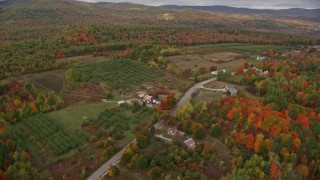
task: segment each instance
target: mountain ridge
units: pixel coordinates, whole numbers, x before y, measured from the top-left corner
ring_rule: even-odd
[[[320,9],[307,9],[299,8],[279,9],[260,9],[242,8],[227,6],[189,6],[169,5],[163,5],[162,8],[174,10],[183,10],[187,9],[205,11],[213,11],[229,13],[251,14],[269,14],[280,15],[293,16],[297,16],[320,17]]]

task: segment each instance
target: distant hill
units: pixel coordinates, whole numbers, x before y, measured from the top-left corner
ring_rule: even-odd
[[[320,18],[320,9],[303,9],[299,8],[285,9],[280,10],[262,9],[260,9],[238,8],[226,6],[184,6],[171,5],[167,5],[163,6],[160,6],[167,9],[176,10],[181,10],[188,9],[204,11],[212,11],[230,13],[251,14],[269,14],[283,16],[291,16],[296,17],[300,16],[309,17]]]
[[[235,8],[223,6],[167,6],[159,7],[128,3],[91,3],[73,0],[10,0],[0,1],[0,42],[9,42],[46,37],[60,33],[71,27],[92,24],[140,25],[151,25],[179,27],[183,28],[188,27],[233,29],[290,34],[319,37],[320,19],[316,10],[291,9],[287,10],[258,10],[242,8]],[[185,11],[177,11],[181,9],[192,9]],[[247,14],[239,17],[238,14]],[[215,14],[210,12],[215,10]],[[273,15],[274,13],[279,15]]]
[[[0,5],[9,5],[13,4],[22,3],[30,2],[33,0],[0,0]]]

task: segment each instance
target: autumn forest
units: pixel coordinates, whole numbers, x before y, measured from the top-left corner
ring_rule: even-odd
[[[0,1],[0,179],[38,179],[42,180],[57,179],[71,180],[82,179],[163,179],[167,180],[194,179],[320,179],[320,28],[319,15],[308,9],[301,9],[299,16],[289,10],[280,10],[276,13],[244,11],[229,12],[224,9],[219,10],[176,9],[170,6],[160,7],[129,3],[92,3],[70,0],[17,0],[11,1]]]

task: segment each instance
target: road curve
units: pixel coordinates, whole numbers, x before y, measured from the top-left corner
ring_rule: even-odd
[[[132,141],[127,145],[119,152],[115,155],[109,160],[104,164],[90,176],[87,180],[101,180],[103,177],[108,171],[111,165],[116,164],[120,159],[123,153],[128,146],[136,142],[136,139],[135,139]],[[190,98],[192,94],[193,93],[204,85],[213,81],[217,80],[217,78],[212,78],[207,80],[196,84],[189,89],[184,95],[173,110],[171,112],[172,115],[174,115]]]
[[[173,110],[171,111],[171,115],[177,114],[175,113],[189,100],[191,96],[196,90],[200,88],[204,85],[213,81],[215,81],[218,79],[216,78],[212,78],[207,80],[196,84],[189,89],[184,95]]]

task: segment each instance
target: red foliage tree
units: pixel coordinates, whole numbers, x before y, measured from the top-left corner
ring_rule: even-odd
[[[247,137],[246,148],[251,149],[255,148],[254,147],[254,136],[252,134],[248,134]]]
[[[1,172],[0,173],[0,180],[6,180],[6,176]]]
[[[167,105],[170,109],[174,107],[175,103],[176,99],[175,101],[174,93],[171,93],[167,95],[167,100],[166,101]]]
[[[236,71],[238,75],[239,74],[242,74],[243,72],[243,67],[241,66],[239,67],[238,67]]]
[[[308,119],[308,117],[302,114],[299,114],[297,118],[297,122],[299,122],[302,126],[302,128],[307,129],[311,128],[310,127],[309,117]]]
[[[269,179],[272,180],[276,180],[280,179],[282,175],[279,169],[278,168],[278,167],[274,162],[271,166],[270,170]]]
[[[280,125],[274,125],[271,130],[270,133],[271,136],[275,136],[280,134],[281,130],[282,129],[278,126]]]
[[[62,58],[65,56],[64,52],[62,51],[57,51],[56,53],[56,57],[57,59]]]
[[[240,143],[241,144],[245,143],[244,142],[244,137],[245,137],[243,133],[239,132],[237,132],[236,135],[236,142]]]
[[[162,98],[160,105],[161,109],[164,110],[170,110],[170,109],[167,104],[167,101],[163,99]]]
[[[308,87],[308,83],[306,82],[302,82],[301,85],[302,88],[306,89]]]
[[[244,68],[247,69],[249,68],[249,62],[245,62],[243,65]]]

